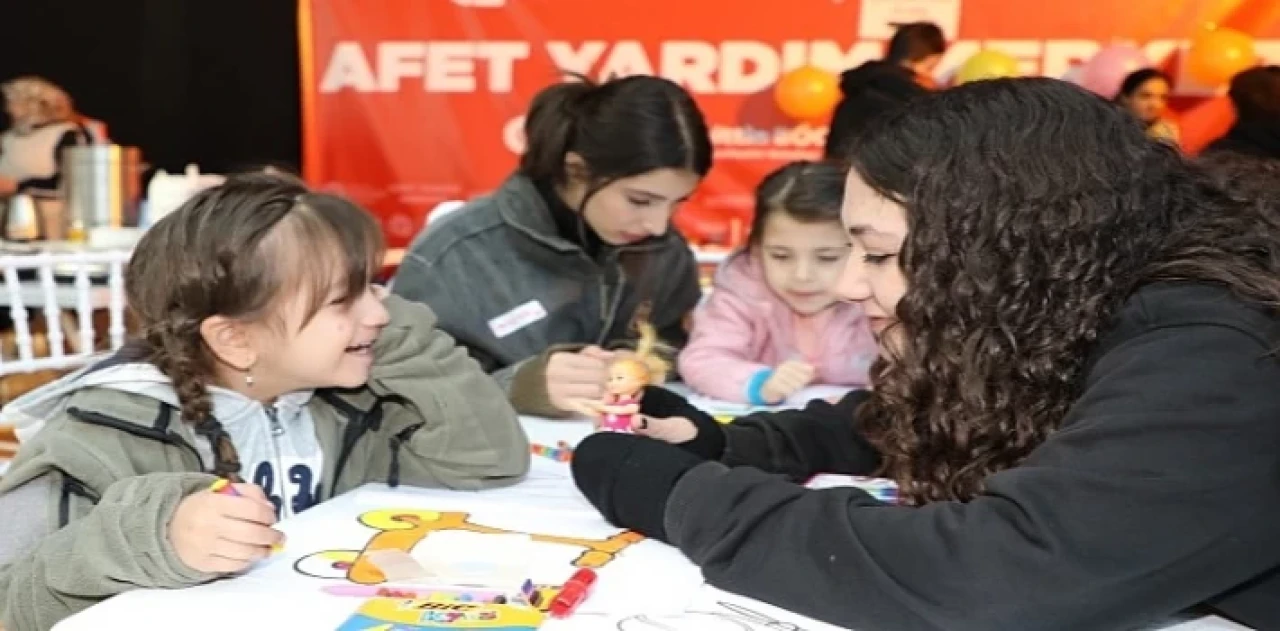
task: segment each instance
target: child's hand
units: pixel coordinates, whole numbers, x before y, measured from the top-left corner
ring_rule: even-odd
[[[604,404],[596,400],[571,398],[563,404],[568,407],[561,408],[567,411],[576,413],[582,416],[599,419],[604,412]]]
[[[551,404],[562,410],[574,412],[580,411],[580,401],[586,400],[593,401],[603,397],[608,363],[612,358],[612,354],[594,346],[589,346],[578,352],[561,352],[552,354],[548,361],[545,372],[547,392]]]
[[[180,502],[169,524],[168,536],[180,560],[191,569],[201,572],[230,574],[240,572],[271,553],[273,547],[282,543],[284,535],[271,527],[276,521],[274,506],[267,499],[260,488],[252,484],[238,484],[234,486],[240,497],[207,491],[202,491],[188,496]]]
[[[811,383],[817,374],[814,366],[805,362],[793,360],[789,360],[779,365],[774,372],[761,388],[761,394],[764,399],[771,404],[780,403],[790,396]]]
[[[699,431],[692,421],[683,417],[656,418],[638,415],[632,419],[632,428],[635,433],[673,444],[687,443],[697,437]]]
[[[623,349],[615,351],[607,350],[595,345],[590,345],[581,349],[578,354],[599,359],[607,363],[612,361],[632,354],[630,351]]]

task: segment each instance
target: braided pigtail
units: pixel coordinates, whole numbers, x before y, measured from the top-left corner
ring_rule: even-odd
[[[207,386],[208,372],[200,351],[199,323],[191,320],[158,322],[147,329],[144,338],[150,350],[150,361],[171,380],[180,403],[182,420],[192,424],[197,434],[209,440],[214,452],[214,474],[241,483],[239,457],[227,432],[213,415],[212,402]]]

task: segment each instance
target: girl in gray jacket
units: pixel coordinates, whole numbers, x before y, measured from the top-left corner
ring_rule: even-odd
[[[6,406],[0,422],[18,424],[22,447],[0,486],[0,514],[15,515],[0,533],[0,626],[27,631],[47,630],[60,620],[103,599],[133,588],[177,588],[244,571],[282,541],[274,522],[367,482],[474,489],[514,482],[528,470],[530,452],[515,413],[493,381],[441,330],[426,307],[383,296],[369,281],[381,263],[381,235],[370,214],[340,198],[311,192],[294,181],[256,174],[205,191],[149,230],[138,246],[128,267],[125,289],[141,335],[112,358],[71,375]],[[219,477],[233,483],[238,497],[210,492]]]
[[[577,81],[549,86],[534,99],[525,123],[527,146],[518,170],[491,195],[477,199],[415,237],[398,271],[392,289],[405,298],[426,303],[439,315],[442,328],[457,339],[503,385],[519,412],[544,416],[561,416],[601,397],[610,346],[636,339],[635,321],[648,320],[666,345],[680,347],[687,339],[685,320],[701,297],[696,263],[687,242],[669,225],[673,214],[711,169],[712,148],[705,121],[689,93],[671,81],[653,76],[632,76],[599,84]]]

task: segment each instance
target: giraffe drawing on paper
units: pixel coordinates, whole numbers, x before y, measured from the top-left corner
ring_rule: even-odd
[[[458,531],[482,534],[510,534],[516,531],[481,525],[471,522],[469,513],[420,510],[383,509],[363,513],[358,519],[361,524],[376,531],[361,550],[330,550],[313,553],[298,560],[293,567],[298,573],[315,578],[343,578],[356,584],[375,585],[383,583],[387,578],[368,558],[369,553],[384,550],[397,550],[408,552],[433,533],[444,531]],[[582,552],[571,562],[574,567],[597,569],[606,566],[624,549],[643,540],[643,535],[630,531],[623,531],[603,539],[589,539],[533,533],[528,533],[534,542],[566,545],[581,548]],[[554,589],[560,586],[538,586],[542,589]]]

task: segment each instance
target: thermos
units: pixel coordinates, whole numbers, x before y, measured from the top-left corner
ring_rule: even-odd
[[[69,147],[64,149],[63,160],[62,185],[68,223],[78,231],[87,231],[97,228],[134,227],[138,225],[140,205],[142,198],[141,184],[143,168],[140,151],[137,147],[122,146],[113,144],[101,144]]]

